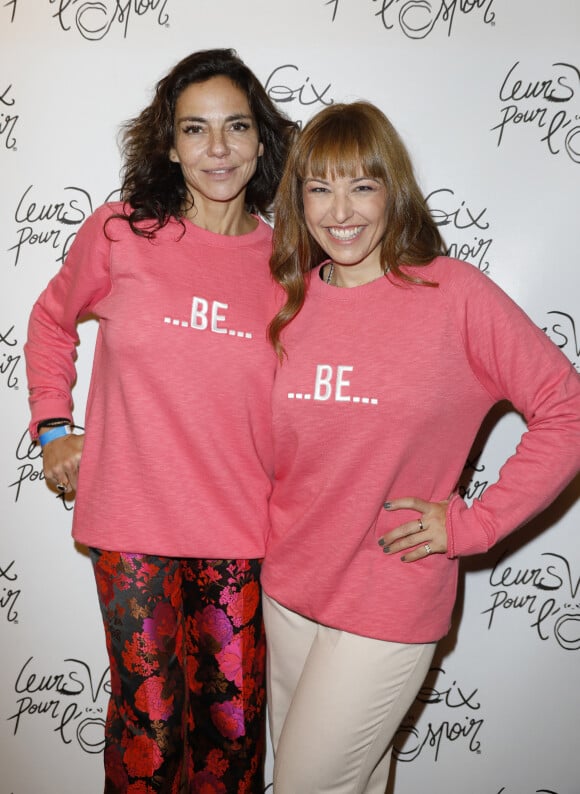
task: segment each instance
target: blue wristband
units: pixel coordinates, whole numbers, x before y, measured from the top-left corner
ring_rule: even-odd
[[[43,447],[48,443],[58,438],[72,433],[70,425],[60,425],[49,430],[39,435],[38,439],[41,447]]]

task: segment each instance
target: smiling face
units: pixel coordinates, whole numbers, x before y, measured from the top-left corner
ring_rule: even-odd
[[[304,211],[306,224],[311,235],[334,263],[337,271],[337,282],[361,283],[379,277],[383,272],[380,259],[380,246],[386,230],[387,195],[385,186],[381,180],[364,176],[360,171],[354,176],[334,176],[328,173],[324,179],[307,176],[302,189]]]
[[[179,95],[175,110],[175,140],[170,152],[170,159],[180,165],[185,182],[194,199],[194,207],[188,214],[194,222],[206,225],[203,220],[216,212],[244,213],[245,188],[255,172],[258,159],[263,153],[263,146],[258,137],[258,130],[245,93],[226,76],[216,76],[204,82],[191,84]]]

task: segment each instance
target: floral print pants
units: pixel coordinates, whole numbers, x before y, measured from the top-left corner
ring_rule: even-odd
[[[265,647],[259,589],[260,560],[177,559],[91,549],[110,662],[111,692],[105,732],[105,794],[257,794],[264,791],[263,766],[265,747],[265,700],[264,681]]]

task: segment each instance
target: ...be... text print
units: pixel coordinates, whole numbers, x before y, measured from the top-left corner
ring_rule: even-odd
[[[442,30],[449,38],[453,31],[456,19],[462,16],[480,14],[482,23],[488,25],[495,23],[495,14],[492,8],[495,0],[435,0],[431,2],[427,0],[370,0],[378,9],[374,13],[386,30],[399,29],[408,39],[423,40],[435,31]],[[325,4],[332,8],[332,20],[337,19],[339,6],[345,0],[326,0]]]
[[[110,692],[109,669],[95,676],[89,664],[84,660],[73,658],[64,659],[57,671],[44,672],[39,661],[31,655],[21,667],[14,684],[15,700],[15,711],[7,717],[7,721],[12,722],[14,735],[30,720],[44,722],[68,746],[75,738],[84,751],[92,754],[101,752],[104,748],[104,717]]]
[[[1,90],[0,97],[0,143],[2,147],[8,150],[17,151],[16,126],[20,117],[14,113],[15,99],[12,93],[12,84]]]
[[[32,484],[37,484],[41,483],[43,488],[46,488],[42,462],[42,451],[40,446],[30,440],[28,429],[19,438],[16,450],[17,472],[16,479],[7,487],[14,488],[14,501],[18,502],[23,493],[23,489]],[[63,493],[58,493],[55,498],[61,502],[65,510],[72,511],[74,506],[73,501]]]
[[[549,73],[541,76],[522,76],[525,67],[517,60],[508,70],[499,91],[499,98],[502,104],[499,114],[501,120],[490,129],[497,134],[497,147],[501,145],[507,133],[513,131],[515,127],[533,129],[540,134],[540,142],[544,143],[552,156],[564,153],[575,163],[580,163],[580,70],[576,65],[564,62],[553,63],[549,68]]]
[[[540,563],[536,566],[515,569],[505,563],[505,554],[500,558],[492,570],[489,580],[491,605],[480,614],[488,615],[488,630],[493,630],[497,620],[524,619],[544,642],[553,637],[561,648],[574,651],[580,649],[580,574],[576,578],[571,563],[565,556],[551,552],[544,552]]]
[[[479,754],[481,750],[480,732],[485,722],[480,713],[481,705],[478,695],[478,689],[465,689],[454,679],[450,685],[440,689],[439,678],[448,675],[444,669],[432,667],[426,681],[416,697],[415,707],[427,706],[421,716],[416,719],[413,705],[394,738],[394,754],[398,762],[412,762],[424,753],[431,753],[434,761],[438,761],[445,747],[454,744],[462,745],[471,753]]]
[[[442,232],[447,248],[447,255],[475,265],[484,273],[490,273],[489,250],[493,242],[493,238],[489,236],[490,223],[485,217],[488,208],[473,210],[464,199],[460,200],[456,197],[454,189],[449,188],[440,188],[432,191],[426,198],[430,213],[437,226],[442,227]]]
[[[567,356],[576,370],[580,370],[580,339],[577,332],[574,317],[566,312],[558,310],[551,310],[547,312],[550,319],[542,329],[549,337]]]
[[[211,301],[199,296],[193,296],[190,315],[185,319],[175,318],[167,315],[162,319],[166,325],[182,328],[189,328],[200,331],[208,331],[242,339],[253,339],[253,332],[246,330],[229,328],[226,324],[227,318],[224,312],[229,308],[229,304],[216,301]]]
[[[270,99],[275,103],[294,106],[285,108],[295,121],[302,125],[303,121],[300,116],[305,108],[310,114],[334,103],[334,99],[330,96],[331,84],[324,81],[320,83],[313,81],[310,76],[304,74],[296,64],[283,64],[273,69],[265,82],[265,89]]]
[[[354,366],[346,365],[339,365],[319,364],[316,368],[313,390],[303,391],[291,391],[287,393],[288,400],[307,401],[312,400],[322,402],[331,401],[335,402],[378,406],[378,398],[369,396],[350,394],[351,381],[348,379],[354,370]]]
[[[49,0],[50,4],[56,7],[53,17],[57,19],[63,31],[75,30],[85,39],[91,41],[101,41],[112,31],[121,29],[123,37],[127,37],[131,20],[135,17],[153,18],[156,25],[165,28],[169,27],[169,16],[165,9],[170,0],[81,0]]]
[[[0,560],[0,615],[9,623],[18,624],[18,612],[16,608],[16,604],[21,594],[21,590],[16,588],[18,577],[15,567],[15,559],[6,565]]]
[[[47,202],[34,198],[34,185],[29,185],[19,199],[14,215],[16,226],[16,240],[7,250],[14,253],[14,266],[18,265],[24,251],[41,247],[53,252],[53,262],[62,263],[71,245],[79,226],[92,212],[93,205],[90,194],[82,188],[70,186],[63,189],[66,199]]]
[[[0,331],[0,383],[2,383],[9,389],[19,390],[19,378],[17,374],[17,370],[21,361],[21,355],[14,352],[14,348],[16,348],[18,341],[15,337],[14,332],[15,326],[13,325],[4,332]]]

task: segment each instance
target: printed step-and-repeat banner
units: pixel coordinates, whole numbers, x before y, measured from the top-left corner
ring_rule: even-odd
[[[110,686],[101,624],[88,555],[70,539],[71,500],[56,495],[44,484],[39,450],[30,444],[23,349],[30,306],[60,265],[83,219],[119,188],[118,129],[149,101],[154,84],[175,62],[197,48],[233,46],[261,79],[279,107],[302,123],[327,104],[364,98],[376,103],[388,114],[408,145],[423,190],[451,254],[473,263],[507,291],[578,368],[580,361],[580,280],[578,241],[580,206],[580,5],[574,0],[267,0],[2,0],[0,10],[0,464],[0,794],[97,794],[102,791],[103,718]],[[576,479],[549,510],[483,557],[465,560],[452,631],[439,648],[431,673],[396,737],[394,780],[389,794],[580,794],[578,719],[580,707],[580,482]],[[467,501],[480,497],[518,441],[524,424],[504,405],[490,416],[466,465],[463,487]],[[77,424],[82,423],[96,327],[89,321],[80,329],[79,374],[75,395]]]

